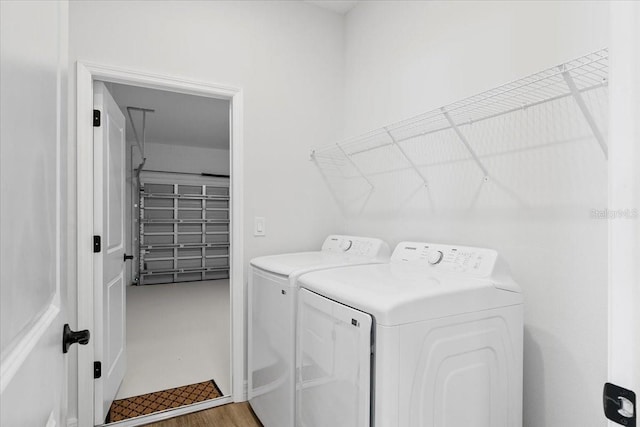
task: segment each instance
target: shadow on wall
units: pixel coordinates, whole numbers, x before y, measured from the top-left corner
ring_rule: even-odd
[[[531,328],[527,326],[524,329],[524,376],[523,381],[525,384],[536,383],[528,378],[529,375],[538,375],[544,378],[544,359],[540,347],[532,335]],[[544,396],[545,392],[544,387],[544,382],[539,382],[533,387],[524,387],[523,402],[528,402],[523,407],[523,419],[528,420],[535,419],[538,426],[547,426],[545,416],[546,412]],[[534,427],[531,424],[522,427]]]

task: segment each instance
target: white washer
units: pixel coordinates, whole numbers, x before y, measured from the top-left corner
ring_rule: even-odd
[[[412,242],[403,242],[397,246],[388,264],[351,267],[309,273],[299,277],[296,398],[296,425],[300,427],[447,427],[458,426],[481,427],[520,427],[522,422],[523,300],[520,290],[496,252],[488,249]]]
[[[265,427],[294,427],[295,369],[295,329],[297,290],[297,279],[301,274],[312,271],[355,265],[388,262],[390,251],[389,246],[380,239],[349,236],[333,235],[326,239],[320,251],[287,254],[255,258],[251,262],[251,270],[249,278],[248,363],[248,388],[249,400],[252,408]]]

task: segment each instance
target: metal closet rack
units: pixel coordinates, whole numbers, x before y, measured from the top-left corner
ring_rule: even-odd
[[[322,170],[338,169],[347,166],[374,188],[374,184],[363,170],[365,165],[360,162],[359,155],[386,147],[394,146],[409,168],[413,169],[427,187],[428,181],[423,171],[426,165],[417,164],[405,148],[404,143],[427,135],[445,131],[454,132],[458,141],[467,151],[484,176],[486,182],[490,177],[490,172],[475,151],[472,144],[465,132],[465,127],[477,123],[564,98],[573,98],[601,149],[605,159],[607,158],[607,142],[583,96],[588,92],[608,85],[608,49],[603,49],[557,66],[419,115],[381,128],[366,134],[345,140],[335,144],[311,150],[310,157]]]
[[[139,257],[139,281],[140,285],[229,278],[229,182],[197,185],[193,184],[163,183],[144,183],[140,188],[139,222],[140,232]]]

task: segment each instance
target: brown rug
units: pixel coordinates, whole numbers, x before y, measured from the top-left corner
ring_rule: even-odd
[[[215,382],[212,380],[196,384],[193,384],[156,392],[114,401],[111,407],[106,420],[107,423],[121,421],[127,419],[158,412],[221,397],[222,394]]]

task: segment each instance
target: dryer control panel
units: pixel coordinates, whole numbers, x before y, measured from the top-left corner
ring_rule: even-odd
[[[326,238],[321,251],[336,253],[342,253],[370,258],[388,258],[390,253],[389,246],[382,240],[375,238],[339,235],[331,235]]]
[[[391,262],[407,262],[423,264],[444,272],[449,272],[460,273],[474,277],[488,277],[492,276],[497,260],[498,255],[496,251],[491,249],[449,245],[413,242],[401,242],[396,247],[391,258]]]

